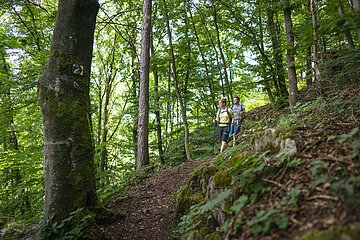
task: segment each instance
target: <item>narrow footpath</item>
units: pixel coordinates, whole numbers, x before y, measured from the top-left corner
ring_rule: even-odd
[[[125,197],[119,197],[111,201],[107,207],[110,210],[118,212],[124,215],[124,217],[109,225],[101,226],[103,229],[108,239],[146,240],[165,240],[172,239],[173,235],[175,203],[171,196],[178,191],[182,185],[184,185],[190,174],[195,168],[201,164],[201,161],[191,161],[183,164],[171,170],[162,171],[157,173],[148,179],[143,180],[140,184],[127,190]]]

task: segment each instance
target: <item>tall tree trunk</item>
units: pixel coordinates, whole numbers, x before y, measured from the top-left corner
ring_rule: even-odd
[[[306,66],[306,77],[305,75],[306,81],[306,85],[309,90],[312,86],[313,84],[312,77],[313,79],[312,69],[312,65],[311,56],[312,52],[311,51],[311,47],[309,47],[307,51]]]
[[[53,34],[48,65],[38,84],[38,98],[42,113],[44,129],[45,191],[45,201],[44,212],[45,216],[55,222],[59,222],[69,215],[75,209],[84,207],[89,209],[98,205],[96,194],[94,157],[94,149],[91,124],[89,88],[95,23],[99,5],[96,0],[59,0],[57,17]]]
[[[353,40],[351,34],[350,30],[344,26],[344,27],[343,31],[348,43],[348,47],[352,49],[355,49],[355,45]],[[344,9],[343,5],[342,0],[339,0],[338,5],[338,12],[340,17],[343,17],[344,15]]]
[[[140,84],[139,107],[138,139],[137,162],[137,168],[138,170],[149,163],[149,145],[148,141],[149,103],[149,77],[150,55],[150,43],[151,21],[151,0],[143,0],[142,32],[141,35],[141,47],[140,70]]]
[[[14,122],[14,110],[13,105],[11,99],[11,87],[6,82],[2,82],[3,85],[0,90],[0,102],[2,103],[0,108],[1,120],[6,124],[2,127],[0,132],[1,136],[0,136],[3,146],[4,150],[18,150],[19,148],[17,135]],[[5,54],[6,56],[6,52],[4,48],[1,48],[0,50],[2,66],[1,65],[2,69],[1,73],[5,76],[10,76],[10,71],[7,64]]]
[[[288,67],[288,77],[290,93],[289,94],[289,102],[291,111],[294,112],[294,107],[297,101],[298,88],[297,87],[296,69],[295,64],[295,56],[294,39],[294,35],[292,29],[292,24],[291,11],[290,0],[283,0],[284,13],[286,32],[287,50],[286,59]]]
[[[166,5],[166,0],[164,0],[164,4],[166,11],[166,19],[167,35],[168,33],[170,51],[172,67],[172,73],[174,84],[176,94],[179,102],[182,118],[184,130],[184,144],[186,157],[188,161],[192,160],[190,152],[189,136],[189,132],[186,114],[186,108],[185,108],[181,94],[179,90],[179,86],[177,77],[177,73],[176,64],[173,46],[172,41],[172,36],[170,28],[170,22],[168,14],[168,9]]]
[[[315,86],[321,93],[321,74],[319,66],[320,62],[319,63],[318,52],[318,42],[317,33],[318,13],[318,0],[310,0],[310,8],[312,19],[312,26],[313,48],[312,57],[314,72],[315,73],[314,78]]]
[[[161,104],[160,106],[159,86],[159,79],[157,66],[157,62],[156,55],[153,42],[153,37],[151,37],[151,57],[153,60],[152,68],[154,77],[154,82],[155,102],[155,111],[156,123],[157,143],[159,158],[159,160],[162,165],[166,164],[165,163],[163,151],[162,131],[161,124],[161,117],[160,112]]]
[[[167,91],[167,97],[168,101],[166,101],[166,110],[165,129],[165,136],[166,140],[165,147],[165,151],[168,151],[170,140],[169,132],[172,132],[172,124],[173,120],[172,114],[172,110],[170,98],[172,96],[171,89],[171,63],[168,64],[168,68]]]
[[[356,21],[360,21],[360,0],[353,0],[353,7],[355,11],[355,18],[358,20]],[[360,45],[360,26],[356,28],[357,34],[358,42]]]
[[[277,80],[276,83],[278,90],[278,94],[279,96],[287,98],[289,93],[286,87],[283,63],[283,58],[281,50],[281,45],[279,39],[279,32],[277,31],[277,27],[275,22],[274,19],[274,12],[273,10],[269,10],[267,11],[268,21],[269,30],[270,32],[272,45],[274,53],[275,64],[275,68]]]
[[[116,74],[116,70],[114,70],[114,64],[116,51],[115,50],[116,36],[114,39],[114,46],[110,56],[112,58],[111,59],[107,76],[105,82],[105,99],[103,113],[104,118],[103,121],[102,141],[103,145],[101,149],[100,160],[100,172],[104,172],[107,168],[108,152],[107,147],[108,136],[109,128],[108,130],[109,118],[109,107],[112,88],[113,84]]]
[[[224,76],[226,90],[228,91],[227,97],[228,95],[231,100],[233,99],[233,97],[232,90],[229,79],[227,69],[227,65],[223,51],[221,44],[220,34],[218,26],[217,18],[217,14],[216,7],[214,3],[214,1],[212,1],[212,7],[213,19],[216,30],[217,38],[217,45],[220,53],[220,57],[222,61],[222,65]]]
[[[131,75],[132,85],[131,89],[132,97],[133,117],[132,130],[132,143],[134,155],[135,160],[137,161],[138,131],[138,112],[137,110],[139,105],[138,94],[138,84],[139,74],[138,69],[135,63],[136,61],[137,56],[136,43],[136,29],[134,28],[132,32],[132,38],[131,59]]]
[[[212,108],[211,112],[215,112],[217,108],[217,103],[213,89],[213,85],[211,79],[209,71],[208,63],[206,58],[202,47],[201,46],[200,39],[195,24],[192,13],[191,8],[189,8],[189,11],[190,19],[193,29],[196,40],[197,45],[204,65],[206,77],[210,94],[210,96],[212,104]],[[190,4],[189,0],[187,0],[187,3]]]

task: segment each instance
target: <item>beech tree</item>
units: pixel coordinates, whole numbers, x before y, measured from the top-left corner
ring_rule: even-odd
[[[52,221],[58,222],[64,219],[71,212],[80,207],[90,208],[96,207],[98,203],[96,195],[94,164],[94,148],[92,136],[91,118],[89,109],[90,105],[89,88],[95,23],[99,5],[97,0],[59,0],[57,16],[51,44],[49,60],[46,68],[38,84],[38,99],[43,117],[45,188],[44,214],[47,219],[52,217]]]
[[[150,53],[150,43],[151,21],[151,0],[144,0],[143,3],[142,31],[141,36],[141,47],[140,70],[140,84],[139,107],[138,139],[137,158],[137,169],[139,169],[145,165],[149,163],[149,145],[148,140],[149,102],[149,75]]]
[[[297,101],[297,96],[298,92],[297,83],[296,72],[294,52],[294,36],[292,22],[291,13],[291,9],[290,0],[283,0],[284,15],[285,21],[286,35],[287,49],[286,60],[288,69],[288,73],[289,89],[290,89],[289,96],[289,100],[290,108],[293,112],[295,105]]]

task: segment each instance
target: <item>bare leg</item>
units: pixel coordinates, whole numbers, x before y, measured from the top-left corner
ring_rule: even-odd
[[[222,141],[221,146],[220,152],[222,152],[226,150],[226,141]]]

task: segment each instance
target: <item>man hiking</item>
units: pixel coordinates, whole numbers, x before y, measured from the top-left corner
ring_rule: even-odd
[[[234,121],[233,134],[232,132],[233,138],[233,146],[237,145],[236,144],[237,136],[239,134],[244,117],[245,111],[245,107],[240,103],[240,99],[239,96],[235,96],[233,100],[233,104],[231,107],[232,112],[233,110],[234,116]]]
[[[225,151],[228,137],[229,137],[230,125],[232,124],[233,126],[234,122],[234,114],[232,110],[230,108],[226,107],[226,100],[227,99],[223,98],[219,101],[219,106],[220,108],[217,113],[216,120],[218,122],[220,138],[221,144],[220,153],[224,151]]]

